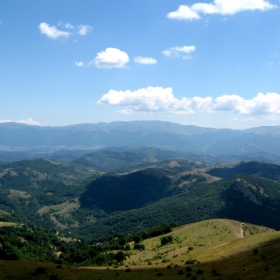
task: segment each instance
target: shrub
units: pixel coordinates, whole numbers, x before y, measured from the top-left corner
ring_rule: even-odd
[[[179,270],[178,273],[179,275],[183,275],[184,273],[184,271],[183,270]]]
[[[190,260],[192,259],[188,260],[184,263],[187,264],[193,264],[197,262],[197,260]]]
[[[124,249],[126,250],[124,251],[130,251],[131,249],[131,248],[130,244],[127,244]]]
[[[219,275],[216,269],[213,269],[211,272],[212,276],[218,276]]]
[[[137,243],[137,244],[134,245],[134,249],[137,250],[141,250],[139,251],[145,250],[145,246],[142,244]]]
[[[43,267],[37,267],[35,271],[36,274],[46,274],[46,269]]]
[[[49,280],[58,280],[58,275],[57,274],[53,274],[49,276]]]
[[[198,275],[202,275],[204,272],[204,270],[202,269],[198,269],[196,273]]]
[[[168,236],[166,236],[162,237],[161,241],[161,245],[163,246],[167,244],[172,242],[173,241],[173,237],[170,235]]]

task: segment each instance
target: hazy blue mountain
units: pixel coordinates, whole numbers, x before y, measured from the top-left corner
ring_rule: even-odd
[[[133,170],[152,166],[155,164],[159,164],[161,161],[175,159],[189,160],[187,159],[198,161],[198,158],[193,156],[188,153],[184,153],[176,151],[167,150],[163,150],[155,148],[130,148],[132,147],[125,148],[119,147],[121,148],[109,148],[97,150],[82,156],[72,162],[82,167],[89,167],[94,168],[101,171],[112,172],[122,172],[133,171]]]
[[[279,163],[280,147],[280,127],[263,127],[240,130],[206,128],[189,125],[181,125],[169,122],[151,121],[136,121],[132,122],[120,122],[89,124],[83,124],[60,127],[51,127],[29,126],[23,124],[11,123],[0,123],[0,161],[23,159],[25,151],[27,157],[45,157],[68,162],[76,159],[92,150],[115,147],[116,148],[124,147],[129,148],[150,147],[202,156],[211,162],[224,161],[223,158],[227,161],[234,160],[255,160]],[[21,152],[21,154],[15,154],[15,152]]]
[[[183,149],[189,151],[199,151],[208,145],[220,140],[231,138],[233,133],[235,135],[243,134],[244,132],[225,129],[220,130],[211,128],[205,128],[193,126],[186,126],[167,122],[153,121],[136,121],[134,122],[117,122],[109,123],[87,124],[74,125],[62,127],[51,127],[29,126],[23,124],[11,123],[6,123],[0,124],[0,145],[1,149],[36,149],[50,148],[48,149],[69,148],[92,148],[130,146],[148,146]],[[204,144],[200,143],[202,139]]]

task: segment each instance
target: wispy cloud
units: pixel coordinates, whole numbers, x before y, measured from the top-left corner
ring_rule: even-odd
[[[174,96],[172,88],[152,87],[148,87],[132,91],[121,91],[111,90],[99,99],[98,104],[110,105],[115,106],[124,107],[123,113],[142,112],[172,113],[177,114],[193,114],[199,111],[203,112],[224,111],[229,111],[244,115],[274,114],[276,115],[280,114],[280,94],[274,93],[258,93],[256,97],[248,100],[243,98],[238,95],[225,95],[214,98],[215,97],[201,97],[195,96],[190,98],[186,97],[179,99]]]
[[[153,58],[149,57],[145,57],[137,56],[139,57],[135,57],[134,60],[136,63],[148,65],[153,64],[157,64],[157,60]]]
[[[201,19],[201,15],[214,14],[228,15],[232,15],[242,11],[255,10],[264,11],[278,7],[265,0],[231,0],[233,1],[227,0],[214,0],[214,2],[209,4],[210,3],[196,3],[191,6],[184,5],[180,5],[176,11],[168,13],[167,17],[171,19],[184,20],[190,20]]]
[[[76,60],[75,65],[79,67],[83,67],[84,66],[84,62],[77,62]]]
[[[11,120],[0,120],[0,123],[11,123],[11,122],[24,124],[31,125],[40,125],[40,123],[36,121],[35,121],[31,118],[27,118],[29,119],[23,120],[24,119],[15,121]]]
[[[88,25],[83,25],[75,26],[69,23],[70,22],[64,23],[61,21],[56,25],[58,26],[52,26],[45,22],[40,23],[39,28],[40,32],[48,37],[52,39],[65,38],[67,38],[73,35],[77,34],[82,36],[86,35],[92,31],[92,27]]]
[[[61,21],[58,23],[58,26],[60,26],[67,29],[73,29],[76,27],[68,22],[66,23],[65,23]]]
[[[196,47],[192,45],[190,46],[174,47],[170,47],[169,49],[162,51],[163,54],[167,56],[176,57],[181,57],[185,59],[190,59],[192,58],[190,54],[196,50]]]
[[[127,53],[116,48],[105,48],[107,49],[103,51],[96,54],[98,55],[88,64],[93,65],[94,65],[98,68],[105,68],[109,69],[116,68],[123,68],[129,61],[129,57]]]
[[[83,36],[86,35],[92,31],[92,27],[88,25],[79,25],[78,28],[78,34]]]

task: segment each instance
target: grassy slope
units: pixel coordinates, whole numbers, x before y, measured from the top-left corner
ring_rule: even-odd
[[[142,252],[133,250],[131,255],[126,264],[131,268],[130,272],[127,272],[127,267],[123,266],[118,268],[108,268],[80,269],[65,267],[61,267],[51,264],[32,262],[24,262],[0,261],[0,266],[1,270],[0,279],[85,279],[131,279],[135,280],[146,279],[158,279],[159,274],[161,279],[243,279],[279,279],[280,275],[279,260],[280,262],[280,233],[266,228],[245,224],[235,221],[218,219],[220,220],[210,220],[191,224],[179,227],[172,232],[174,243],[166,246],[156,246],[160,244],[160,237],[150,239],[143,242],[146,246],[146,250]],[[146,262],[140,261],[150,254],[160,253],[168,251],[166,255],[172,257],[169,262],[162,263],[162,259],[159,259],[148,266]],[[191,258],[197,258],[200,263],[192,264],[186,264],[184,263]],[[35,272],[37,267],[43,267],[46,269],[45,274],[39,274]],[[138,260],[138,265],[133,266],[129,263],[133,258]],[[189,251],[188,246],[194,246],[193,250]],[[173,259],[174,254],[178,256]],[[16,265],[17,269],[13,269]],[[156,248],[157,252],[153,250]]]
[[[180,265],[183,261],[184,264],[187,260],[207,261],[220,258],[222,256],[227,256],[238,253],[239,251],[246,250],[265,240],[271,236],[275,235],[275,231],[264,227],[255,226],[235,221],[222,219],[216,219],[214,220],[208,220],[200,222],[188,224],[177,228],[172,231],[173,242],[164,246],[161,246],[161,236],[149,239],[142,242],[145,246],[146,250],[140,252],[135,249],[125,263],[127,265],[147,266],[148,262],[149,261],[158,266],[164,266],[171,263]],[[279,236],[277,231],[276,235]]]

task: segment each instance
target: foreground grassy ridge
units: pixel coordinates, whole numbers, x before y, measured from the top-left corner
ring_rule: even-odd
[[[118,267],[88,268],[82,268],[68,267],[49,263],[21,261],[0,261],[0,279],[48,279],[52,280],[61,279],[103,279],[131,279],[135,280],[146,279],[220,279],[280,279],[280,232],[266,228],[230,220],[218,219],[199,222],[178,227],[165,236],[173,236],[173,241],[165,245],[161,245],[161,240],[164,236],[152,238],[141,242],[145,247],[145,251],[134,250],[128,251],[130,255],[124,263]]]
[[[246,224],[237,221],[220,219],[210,220],[189,224],[173,229],[172,233],[164,236],[171,235],[173,240],[169,244],[162,246],[161,243],[162,236],[157,237],[146,240],[142,243],[145,247],[144,251],[133,250],[130,254],[129,258],[125,261],[125,265],[132,266],[145,266],[149,265],[164,266],[171,263],[179,265],[183,262],[184,263],[188,260],[208,261],[219,257],[234,254],[252,247],[265,241],[272,235],[279,233],[273,230],[263,227]]]
[[[81,269],[57,266],[58,265],[34,262],[18,261],[0,261],[0,279],[57,279],[63,280],[78,279],[82,280],[87,279],[100,279],[104,280],[115,279],[119,279],[126,280],[131,279],[135,280],[158,279],[168,280],[173,279],[195,279],[199,280],[218,279],[236,279],[249,280],[270,279],[276,280],[280,279],[280,269],[279,265],[280,259],[280,232],[268,233],[266,238],[262,237],[264,242],[261,245],[255,246],[245,251],[212,261],[202,262],[198,264],[188,264],[182,263],[178,265],[171,264],[159,267],[151,266],[153,267],[139,268],[135,267],[128,268],[124,267],[120,268],[86,269]],[[266,233],[260,235],[266,236]]]

